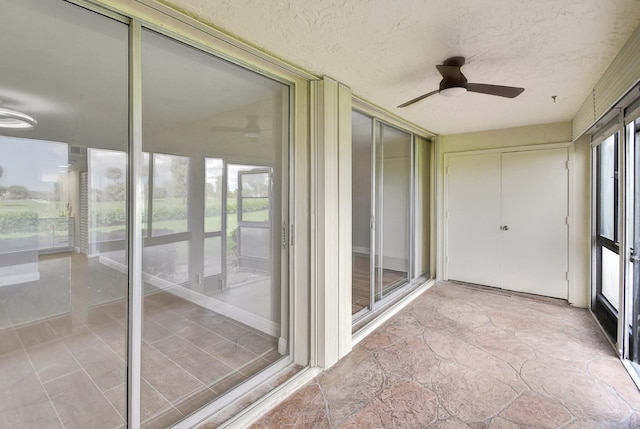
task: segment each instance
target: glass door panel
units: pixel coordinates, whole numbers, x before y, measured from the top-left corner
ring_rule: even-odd
[[[409,281],[410,259],[411,240],[409,235],[411,216],[411,135],[407,133],[380,122],[376,128],[376,198],[376,247],[375,268],[376,284],[375,299],[379,300]]]
[[[631,190],[633,201],[631,218],[633,235],[631,242],[633,248],[631,254],[631,285],[627,288],[631,297],[630,344],[629,359],[633,362],[637,372],[640,372],[640,260],[639,256],[640,246],[640,119],[636,119],[634,122],[630,122],[627,127],[627,140],[631,149],[630,154],[632,162],[633,175],[630,188]]]
[[[431,174],[431,163],[430,144],[425,140],[416,136],[415,153],[415,179],[414,183],[415,195],[414,207],[415,231],[413,235],[414,239],[415,259],[415,277],[423,276],[430,277],[431,271]]]
[[[210,158],[205,158],[205,180],[204,203],[204,276],[205,290],[218,290],[222,288],[224,277],[224,267],[225,261],[224,256],[222,231],[225,218],[223,214],[226,210],[226,206],[224,203],[225,187],[224,174],[224,162],[222,159]]]
[[[143,29],[142,40],[142,58],[143,150],[150,154],[149,176],[151,192],[147,218],[148,228],[153,234],[145,238],[143,269],[145,282],[142,360],[142,405],[144,425],[169,426],[250,378],[286,354],[287,332],[287,313],[282,304],[286,291],[287,256],[280,243],[280,228],[287,206],[288,197],[285,173],[288,165],[288,87],[161,35]]]
[[[270,237],[271,233],[270,216],[271,188],[271,173],[269,168],[251,168],[247,170],[240,170],[239,166],[232,166],[237,172],[237,181],[238,185],[237,196],[237,269],[249,272],[268,272],[270,264]]]
[[[592,310],[610,337],[616,342],[617,337],[619,294],[620,265],[619,258],[619,227],[618,223],[619,201],[618,168],[619,164],[618,155],[619,150],[618,133],[614,133],[608,137],[594,149],[596,170],[595,184],[596,198],[596,291],[592,306]]]
[[[2,371],[0,427],[58,428],[77,427],[119,428],[126,426],[127,322],[127,209],[126,205],[128,142],[128,26],[63,1],[0,0],[0,26],[4,35],[0,40],[0,95],[2,106],[34,117],[24,128],[0,127],[0,367]]]
[[[366,313],[370,308],[372,281],[371,271],[372,267],[372,222],[372,201],[374,194],[372,187],[373,133],[373,119],[353,110],[352,115],[352,214],[353,218],[352,229],[352,314],[354,315]]]

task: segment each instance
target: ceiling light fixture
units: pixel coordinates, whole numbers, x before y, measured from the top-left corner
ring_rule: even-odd
[[[438,94],[445,96],[454,96],[462,94],[467,92],[467,88],[466,88],[462,86],[453,86],[451,87],[445,88],[440,90]]]
[[[0,124],[0,128],[25,129],[33,128],[38,122],[32,117],[24,113],[8,108],[0,107]],[[0,100],[0,106],[2,105],[2,100]]]

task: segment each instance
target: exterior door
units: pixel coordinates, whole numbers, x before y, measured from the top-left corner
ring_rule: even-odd
[[[505,153],[502,156],[502,227],[501,234],[503,247],[502,256],[503,288],[518,291],[566,299],[568,291],[567,273],[568,269],[568,227],[567,223],[568,189],[567,150],[563,148]]]

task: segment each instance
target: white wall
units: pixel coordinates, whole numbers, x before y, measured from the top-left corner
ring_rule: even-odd
[[[579,140],[570,146],[571,159],[569,200],[570,208],[570,236],[569,240],[570,272],[569,301],[576,306],[587,307],[589,303],[590,271],[590,252],[589,248],[590,226],[590,177],[589,144]],[[443,186],[444,176],[443,168],[444,154],[448,153],[503,148],[509,148],[567,142],[572,142],[572,122],[556,123],[478,132],[441,136],[438,157],[438,218],[440,226],[444,224],[442,208],[444,204]],[[438,278],[443,271],[443,232],[441,228],[438,232]]]

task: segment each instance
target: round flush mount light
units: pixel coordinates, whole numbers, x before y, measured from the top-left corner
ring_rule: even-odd
[[[11,109],[2,106],[2,99],[0,99],[0,128],[25,129],[29,129],[34,127],[38,122],[32,117],[24,113]]]
[[[467,88],[466,88],[462,86],[453,86],[451,87],[445,88],[440,90],[438,94],[445,96],[454,96],[462,94],[467,92]]]
[[[38,122],[32,117],[24,113],[11,109],[0,107],[0,128],[4,128],[23,129],[33,128]]]

